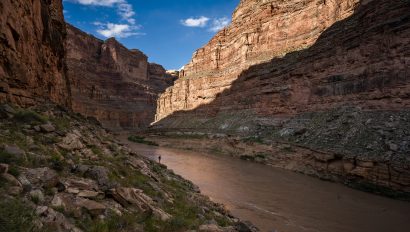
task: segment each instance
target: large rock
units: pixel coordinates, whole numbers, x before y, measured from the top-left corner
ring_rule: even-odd
[[[47,167],[43,167],[45,168],[28,169],[24,174],[31,184],[43,186],[49,188],[55,187],[59,182],[59,177],[57,173],[53,170]]]
[[[70,220],[65,217],[62,213],[58,212],[51,208],[46,206],[38,206],[36,209],[36,214],[39,216],[42,223],[51,228],[55,228],[55,231],[64,231],[81,232],[81,230],[71,223]]]
[[[109,173],[110,171],[106,168],[101,166],[81,165],[76,165],[72,171],[79,173],[88,178],[90,178],[96,181],[101,189],[106,190],[110,188],[115,187],[116,184],[109,179]],[[90,189],[84,189],[87,190],[92,190]]]
[[[30,105],[38,103],[40,98],[54,101],[63,105],[69,105],[70,100],[68,83],[65,73],[65,52],[64,48],[65,30],[65,24],[62,9],[62,0],[58,1],[38,0],[34,1],[18,0],[2,0],[0,6],[0,102],[8,101],[22,105]]]
[[[68,133],[58,145],[62,148],[70,151],[75,150],[79,150],[84,148],[85,147],[83,143],[81,141],[80,136],[74,133]]]
[[[40,126],[41,131],[45,132],[46,133],[50,133],[55,131],[55,127],[50,123],[45,124],[41,125]]]
[[[76,200],[76,204],[87,210],[91,215],[96,216],[103,214],[104,214],[105,211],[107,207],[104,205],[98,202],[92,200],[81,198],[77,198]]]
[[[11,175],[7,173],[2,173],[0,177],[7,181],[9,183],[13,186],[23,187],[22,186],[22,185],[18,180],[17,178],[12,175]]]
[[[9,154],[13,156],[13,160],[18,160],[22,161],[26,159],[26,155],[25,151],[18,147],[19,146],[11,145],[5,145],[3,151],[4,149],[4,152]]]
[[[0,174],[7,173],[8,171],[9,165],[7,164],[0,163]]]
[[[133,188],[118,187],[118,188],[110,190],[110,193],[114,199],[126,208],[133,207],[143,212],[151,212],[163,221],[170,220],[171,216],[160,208],[156,207],[154,201],[148,196],[144,194],[142,190]]]

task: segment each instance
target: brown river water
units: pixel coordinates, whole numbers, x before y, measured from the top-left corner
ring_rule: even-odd
[[[156,161],[161,154],[162,158],[162,163],[166,165],[176,173],[198,185],[202,193],[210,197],[213,201],[224,204],[231,212],[235,216],[243,220],[250,221],[262,231],[290,232],[410,232],[410,202],[405,202],[382,197],[355,190],[339,184],[322,181],[318,179],[299,174],[233,158],[182,150],[136,144],[123,140],[136,152]]]

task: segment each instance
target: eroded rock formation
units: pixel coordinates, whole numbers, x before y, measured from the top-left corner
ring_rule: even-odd
[[[410,163],[408,155],[410,150],[408,125],[410,104],[410,2],[397,0],[344,1],[242,1],[234,14],[232,25],[219,33],[208,45],[198,51],[180,79],[161,96],[158,104],[156,130],[192,134],[248,137],[274,145],[278,142],[284,142],[295,148],[302,147],[309,150],[309,155],[298,161],[291,151],[268,152],[273,163],[286,163],[283,167],[301,171],[313,169],[320,176],[339,175],[353,182],[379,186],[410,193]],[[237,37],[226,37],[236,31],[246,31],[250,28],[260,28],[251,41],[245,34],[238,35],[244,42],[238,42]],[[273,60],[248,66],[264,59],[273,55]],[[321,153],[330,154],[331,158],[324,161],[320,157]],[[243,47],[251,48],[242,54],[234,53]],[[266,11],[260,27],[258,17],[262,14]],[[311,29],[308,25],[321,25]],[[211,59],[214,54],[219,54],[216,59]],[[287,29],[287,37],[281,36]],[[206,60],[216,61],[213,65]],[[272,25],[264,30],[264,25]],[[227,45],[233,44],[230,50]]]
[[[167,87],[171,85],[174,78],[166,74],[166,70],[161,65],[148,63],[147,56],[137,49],[129,50],[112,38],[105,41],[100,40],[79,30],[71,25],[67,25],[67,29],[68,33],[66,45],[67,49],[67,57],[68,73],[72,86],[72,104],[73,110],[87,116],[95,117],[98,120],[107,128],[118,130],[121,129],[136,129],[143,128],[150,124],[154,119],[157,95]]]
[[[37,1],[17,0],[2,0],[0,3],[0,101],[7,101],[17,103],[21,105],[32,105],[44,98],[66,106],[69,105],[70,100],[67,79],[64,72],[65,67],[64,60],[65,53],[64,51],[65,25],[64,18],[62,12],[62,2],[58,1],[36,0]]]

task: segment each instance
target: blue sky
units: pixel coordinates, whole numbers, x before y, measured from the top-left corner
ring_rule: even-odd
[[[194,51],[207,43],[218,30],[230,23],[232,13],[241,0],[64,0],[64,13],[67,22],[101,39],[105,39],[109,37],[115,37],[128,48],[137,48],[149,56],[150,62],[159,63],[167,69],[178,69],[189,62]]]

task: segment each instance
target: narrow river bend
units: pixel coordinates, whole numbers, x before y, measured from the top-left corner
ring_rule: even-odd
[[[175,172],[199,186],[203,194],[208,196],[214,201],[226,205],[233,215],[241,219],[250,221],[263,231],[288,232],[405,232],[410,231],[410,203],[386,198],[354,190],[342,185],[323,181],[303,175],[237,159],[190,151],[178,150],[160,147],[153,147],[129,142],[124,139],[122,141],[128,144],[131,149],[138,153],[156,161],[160,154],[162,158],[162,162]]]

